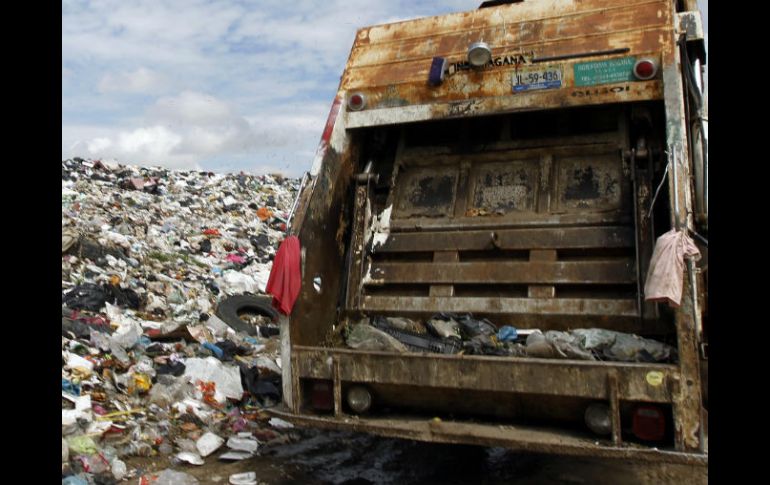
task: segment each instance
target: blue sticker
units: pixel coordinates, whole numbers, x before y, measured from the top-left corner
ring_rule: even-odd
[[[513,92],[520,92],[537,90],[561,88],[563,79],[562,66],[559,65],[555,66],[543,66],[531,67],[518,70],[512,74],[512,86]]]

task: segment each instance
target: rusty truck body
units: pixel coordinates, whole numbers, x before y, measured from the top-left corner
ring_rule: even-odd
[[[302,289],[291,314],[281,324],[284,407],[276,413],[304,426],[352,430],[417,440],[499,446],[526,451],[707,465],[707,329],[707,165],[700,65],[706,64],[700,15],[694,1],[656,0],[524,0],[486,3],[476,10],[359,29],[311,171],[306,174],[291,228],[302,244]],[[463,313],[522,330],[610,329],[666,342],[676,349],[676,360],[667,363],[556,359],[452,353],[355,350],[345,345],[344,331],[357,318],[374,315],[425,319],[440,312]],[[657,237],[672,229],[687,230],[701,247],[701,261],[687,260],[680,307],[644,300],[644,284]],[[665,415],[666,438],[652,444],[630,434],[632,414],[647,404]],[[605,402],[612,433],[597,437],[584,424],[587,405]],[[373,404],[367,413],[355,413],[345,399],[351,388],[364,386]]]

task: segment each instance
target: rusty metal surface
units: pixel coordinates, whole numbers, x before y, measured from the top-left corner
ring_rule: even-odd
[[[664,364],[640,364],[609,362],[563,361],[548,359],[500,358],[480,356],[371,352],[316,347],[294,346],[293,350],[299,358],[297,375],[301,378],[332,379],[332,359],[340,364],[340,379],[347,382],[393,384],[502,392],[568,396],[601,399],[609,399],[607,380],[608,373],[616,372],[618,376],[618,396],[624,400],[659,402],[672,402],[672,393],[670,387],[679,378],[676,366]],[[652,386],[645,377],[653,370],[664,374],[663,384]]]
[[[303,261],[303,279],[300,294],[293,309],[290,325],[291,343],[315,343],[323,339],[328,329],[335,323],[337,315],[337,302],[343,275],[339,268],[344,267],[344,242],[339,238],[344,232],[346,206],[351,203],[345,199],[353,170],[353,162],[357,153],[355,144],[351,143],[349,149],[342,145],[328,147],[324,154],[324,162],[317,177],[313,182],[312,193],[306,200],[306,207],[302,208],[303,217],[297,233],[306,256]],[[312,280],[320,276],[322,283],[321,293],[315,292]]]
[[[629,284],[635,282],[635,268],[632,260],[609,261],[544,262],[540,261],[522,262],[482,262],[472,263],[468,262],[450,263],[373,263],[370,275],[378,284],[399,283],[477,283],[496,284],[500,283],[593,284]]]
[[[349,265],[347,265],[348,273],[342,277],[347,278],[345,301],[348,308],[354,308],[359,306],[361,280],[363,279],[365,244],[366,230],[368,218],[368,205],[369,189],[368,185],[360,185],[356,187],[352,221],[351,241],[348,249],[349,253]]]
[[[615,0],[537,0],[492,8],[364,28],[358,32],[340,87],[342,92],[364,91],[369,103],[364,111],[346,113],[350,126],[366,126],[440,117],[462,116],[502,110],[556,107],[572,105],[662,98],[659,80],[614,83],[583,89],[575,85],[572,67],[586,58],[552,61],[564,71],[561,89],[512,93],[511,80],[514,72],[532,66],[535,59],[628,48],[628,53],[593,57],[589,59],[620,58],[626,56],[644,56],[659,58],[672,24],[669,2],[660,0],[619,1]],[[480,69],[469,69],[466,60],[468,45],[482,39],[491,45],[493,58],[490,64]],[[446,57],[449,67],[445,81],[439,87],[431,87],[426,83],[433,56]]]
[[[419,162],[414,163],[409,151],[404,151],[398,162],[395,187],[393,223],[396,227],[407,219],[423,218],[434,219],[433,224],[466,218],[475,219],[477,224],[479,217],[493,219],[496,224],[508,221],[543,220],[553,216],[576,214],[586,221],[594,214],[601,213],[607,222],[607,217],[630,217],[630,208],[625,196],[630,190],[628,178],[623,175],[625,165],[617,151],[617,143],[614,150],[606,146],[591,146],[561,147],[557,150],[547,149],[534,149],[524,153],[520,150],[502,149],[465,155],[428,154],[423,148],[419,150]],[[467,197],[461,197],[457,188],[467,184]],[[426,160],[440,159],[440,164],[424,165]]]
[[[420,168],[401,173],[396,192],[396,208],[394,216],[406,217],[419,216],[450,216],[455,202],[455,192],[458,176],[457,168],[436,167],[434,168]]]
[[[631,296],[622,286],[636,284],[635,264],[631,252],[607,252],[609,248],[633,248],[633,229],[619,225],[632,222],[631,205],[625,200],[630,190],[626,167],[618,149],[626,142],[618,112],[612,112],[607,119],[612,121],[597,132],[601,142],[588,135],[569,137],[569,145],[552,146],[553,138],[533,139],[542,133],[530,130],[530,148],[513,149],[502,128],[504,141],[492,141],[481,151],[463,152],[457,140],[435,147],[403,145],[396,158],[391,194],[386,205],[394,204],[389,233],[373,247],[378,259],[369,261],[357,305],[349,299],[349,309],[396,312],[429,311],[452,311],[520,315],[598,315],[625,318],[639,314],[627,306]],[[576,298],[562,295],[556,285],[602,285],[615,294],[591,294]],[[449,262],[436,259],[441,250],[477,250],[474,261],[463,260],[470,254],[453,254]],[[570,248],[595,248],[594,253],[583,254],[584,260],[560,260]],[[426,253],[429,259],[390,259],[389,252]],[[524,224],[553,227],[549,229],[503,229]],[[550,249],[550,261],[537,260],[537,250]],[[458,285],[476,285],[471,294],[458,294]],[[476,225],[495,228],[488,232],[470,230]],[[410,235],[399,232],[411,228],[421,230]],[[509,285],[523,285],[520,295]],[[521,256],[505,250],[522,250]],[[593,227],[563,227],[568,225]]]
[[[632,317],[638,316],[636,299],[568,298],[548,299],[526,298],[472,297],[424,297],[364,296],[361,308],[373,312],[383,311],[408,313],[469,312],[483,314],[525,314],[548,315],[586,315],[603,316],[610,315]]]
[[[558,169],[557,210],[562,210],[568,212],[578,211],[583,212],[612,210],[621,208],[622,182],[621,165],[618,161],[617,156],[603,156],[588,161],[584,158],[569,158],[561,160]]]
[[[633,248],[633,229],[627,227],[610,227],[533,229],[507,229],[491,231],[464,231],[392,233],[385,242],[374,249],[375,253],[400,252],[407,252],[422,248],[429,248],[435,251],[464,250],[515,249],[519,250],[542,249]]]
[[[635,83],[616,83],[569,90],[568,94],[555,99],[555,95],[547,92],[536,91],[526,95],[482,97],[443,102],[438,101],[430,104],[411,105],[395,108],[383,108],[345,113],[346,125],[350,129],[374,126],[382,126],[445,118],[460,118],[495,114],[516,111],[531,111],[546,107],[557,108],[632,102],[661,98],[663,90],[661,81],[653,80]]]
[[[322,416],[301,415],[281,409],[272,408],[268,410],[270,414],[287,420],[301,426],[316,427],[326,429],[343,429],[373,433],[384,436],[431,442],[467,444],[504,447],[515,450],[614,459],[622,459],[653,463],[685,464],[704,467],[708,465],[708,455],[658,450],[646,447],[632,446],[613,446],[610,442],[591,440],[579,437],[567,432],[532,426],[502,426],[494,424],[467,423],[444,421],[439,422],[409,418],[386,418],[342,416],[338,418]]]
[[[532,212],[536,210],[536,198],[537,186],[540,180],[539,159],[530,161],[514,161],[480,165],[475,171],[475,179],[472,183],[473,187],[471,206],[472,210],[503,214],[511,211],[524,212]]]
[[[687,129],[687,118],[684,103],[684,92],[681,74],[681,58],[676,39],[677,32],[671,32],[663,52],[663,78],[665,82],[664,102],[666,111],[666,142],[672,175],[668,177],[669,185],[669,206],[671,217],[671,227],[693,229],[690,178],[690,166],[688,162]],[[676,446],[678,450],[691,451],[702,449],[704,445],[702,433],[704,425],[702,421],[702,401],[698,347],[699,343],[695,328],[699,325],[700,317],[690,298],[683,298],[681,306],[676,309],[675,316],[681,377],[674,401],[674,421]],[[690,278],[684,277],[683,296],[692,292]],[[671,5],[670,10],[673,16],[675,7]]]

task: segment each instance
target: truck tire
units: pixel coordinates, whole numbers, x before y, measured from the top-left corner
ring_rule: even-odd
[[[229,326],[237,331],[243,332],[253,336],[257,334],[257,328],[241,319],[239,315],[246,312],[266,316],[275,322],[278,317],[278,313],[272,306],[272,297],[268,296],[238,295],[224,299],[220,302],[217,308],[216,315]]]

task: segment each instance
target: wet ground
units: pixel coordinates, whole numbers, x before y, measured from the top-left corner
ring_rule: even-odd
[[[255,471],[260,483],[274,485],[353,485],[386,484],[410,485],[415,484],[520,484],[525,485],[544,484],[689,484],[707,483],[707,469],[687,466],[661,467],[651,464],[636,464],[618,460],[602,461],[593,459],[518,453],[503,449],[439,444],[376,437],[362,434],[336,431],[294,430],[292,434],[295,440],[290,443],[260,449],[260,455],[252,459],[234,463],[218,462],[213,454],[203,466],[173,465],[164,457],[130,459],[128,465],[148,470],[160,470],[170,467],[193,475],[203,484],[227,484],[230,474]]]

